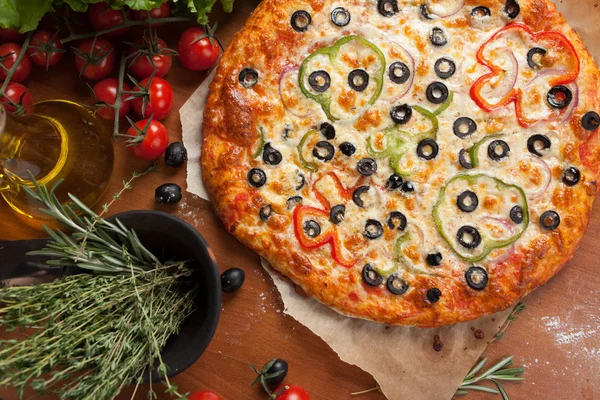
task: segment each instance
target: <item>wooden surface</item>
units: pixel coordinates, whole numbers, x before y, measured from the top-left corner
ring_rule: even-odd
[[[285,358],[291,366],[287,382],[304,386],[315,400],[351,399],[351,392],[373,387],[375,383],[371,376],[358,368],[341,362],[333,351],[318,337],[290,317],[284,315],[281,300],[266,272],[260,267],[258,257],[226,233],[207,202],[187,193],[179,205],[168,207],[157,206],[153,197],[154,189],[164,182],[176,182],[185,188],[185,169],[167,169],[161,161],[160,172],[141,178],[112,209],[111,213],[135,209],[159,209],[170,212],[194,225],[204,236],[215,251],[221,270],[236,266],[246,270],[246,283],[238,293],[231,295],[224,294],[221,318],[215,337],[203,356],[189,369],[174,379],[182,391],[215,390],[225,399],[266,399],[258,388],[248,386],[255,376],[247,364],[261,365],[273,357]],[[527,306],[520,319],[509,327],[504,337],[489,346],[485,354],[492,362],[508,354],[515,354],[515,364],[527,367],[525,382],[505,385],[512,399],[600,399],[600,393],[600,271],[600,207],[595,207],[589,228],[575,257],[551,282],[524,299]],[[68,56],[48,73],[37,67],[27,82],[37,101],[54,98],[60,98],[89,103],[89,94],[84,82],[77,77],[72,56]],[[188,72],[175,60],[173,68],[166,77],[176,90],[174,111],[165,121],[172,141],[181,140],[181,128],[177,111],[202,81],[206,74]],[[44,236],[38,229],[23,224],[6,205],[0,201],[0,239],[23,239]],[[115,172],[105,199],[120,188],[122,179],[130,176],[133,170],[142,170],[147,164],[132,158],[122,144],[115,144],[116,158]],[[236,10],[232,16],[213,15],[220,24],[218,33],[225,44],[242,25],[251,8],[250,2],[236,2]],[[161,28],[158,34],[174,47],[183,26]],[[384,399],[383,395],[373,392],[356,398],[367,400]],[[0,388],[0,397],[13,400],[15,392]],[[469,394],[466,399],[500,398],[487,394]],[[129,399],[131,394],[127,389],[119,399]],[[42,399],[31,391],[26,398]],[[169,399],[166,395],[159,393],[159,399]],[[144,391],[135,398],[146,398]]]

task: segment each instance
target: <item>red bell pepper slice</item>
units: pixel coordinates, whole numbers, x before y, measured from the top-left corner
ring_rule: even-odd
[[[338,176],[334,172],[330,172],[322,176],[317,179],[314,184],[314,192],[317,199],[323,206],[323,207],[327,209],[332,208],[330,203],[325,196],[316,189],[318,182],[328,176],[332,178],[337,191],[344,200],[349,200],[352,196],[353,188],[346,189],[341,182]]]

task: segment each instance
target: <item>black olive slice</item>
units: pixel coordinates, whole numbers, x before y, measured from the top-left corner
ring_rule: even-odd
[[[303,10],[299,10],[294,12],[291,18],[291,25],[294,30],[298,32],[303,32],[307,31],[312,21],[311,15],[307,11]]]
[[[272,209],[271,205],[266,205],[260,209],[259,214],[260,219],[264,222],[266,222],[272,214]]]
[[[393,230],[396,229],[400,231],[404,231],[406,228],[407,224],[407,220],[406,216],[402,213],[398,211],[392,211],[389,215],[387,221],[388,228]]]
[[[433,18],[429,13],[429,11],[426,4],[424,3],[423,2],[420,6],[420,11],[423,18],[429,20],[433,20]]]
[[[282,153],[277,150],[273,148],[269,142],[265,144],[263,151],[263,161],[268,164],[271,165],[275,165],[279,164],[282,160]]]
[[[435,104],[439,104],[444,103],[447,99],[449,95],[449,91],[445,84],[438,82],[433,82],[427,87],[426,92],[426,96],[429,101]]]
[[[381,15],[385,17],[390,17],[394,15],[399,12],[399,9],[397,0],[378,0],[378,10]]]
[[[482,240],[481,234],[479,232],[476,228],[471,226],[465,225],[460,228],[457,232],[456,237],[460,245],[468,249],[473,249],[480,245]]]
[[[559,214],[554,211],[548,210],[550,211],[545,211],[540,217],[540,225],[546,230],[553,230],[557,228],[560,224],[560,218]]]
[[[402,84],[408,81],[411,75],[410,69],[405,63],[397,61],[391,64],[388,69],[388,74],[391,81],[397,84]]]
[[[520,7],[516,0],[507,0],[505,4],[504,10],[509,18],[514,19],[519,15],[520,11]]]
[[[573,186],[577,184],[580,180],[581,176],[580,171],[576,167],[570,166],[564,171],[562,179],[563,183],[568,186]]]
[[[456,70],[456,66],[455,62],[451,59],[446,57],[441,57],[443,58],[438,59],[434,65],[434,70],[437,76],[443,79],[447,79],[451,77],[455,74]]]
[[[438,27],[434,27],[431,31],[430,38],[431,43],[436,46],[442,46],[446,45],[448,41],[446,37],[445,33],[442,29]]]
[[[256,188],[260,188],[261,187],[266,183],[267,179],[266,175],[264,171],[258,168],[252,168],[247,174],[247,180],[249,184]]]
[[[295,190],[300,190],[304,187],[306,180],[305,182],[305,177],[303,173],[299,172],[297,172],[297,175],[299,179],[299,183],[298,184],[295,188]]]
[[[551,107],[559,109],[562,109],[566,107],[571,103],[572,99],[572,93],[570,89],[563,85],[559,85],[550,89],[547,95],[547,100]]]
[[[458,195],[456,202],[458,208],[463,212],[470,213],[476,210],[478,206],[478,197],[474,192],[469,190],[465,190],[465,191]]]
[[[531,49],[530,49],[527,54],[527,62],[529,66],[533,69],[537,69],[541,67],[541,64],[538,62],[542,57],[546,55],[547,51],[544,49],[539,47],[535,47]],[[539,56],[539,58],[536,57]]]
[[[428,254],[426,258],[426,262],[432,267],[436,267],[440,265],[443,258],[441,253],[439,252],[435,252],[437,253],[432,253]]]
[[[488,282],[488,276],[487,272],[484,268],[477,266],[471,266],[465,273],[465,278],[469,287],[476,290],[483,290],[487,286]]]
[[[335,150],[333,145],[327,141],[319,141],[313,149],[312,153],[314,157],[322,161],[328,161],[332,159],[334,155]]]
[[[412,108],[407,104],[402,104],[393,107],[390,112],[390,116],[394,123],[399,124],[404,124],[408,123],[412,116]]]
[[[398,295],[402,295],[407,291],[409,287],[408,283],[401,279],[394,274],[389,276],[386,282],[386,286],[389,291],[393,294]]]
[[[527,147],[529,152],[537,156],[542,157],[543,155],[541,151],[551,148],[551,141],[547,136],[539,134],[535,134],[528,138],[527,143]]]
[[[317,221],[313,220],[309,220],[304,222],[303,227],[305,234],[311,238],[315,238],[321,234],[321,229],[320,225]]]
[[[356,91],[361,92],[365,90],[368,86],[369,82],[369,75],[366,70],[360,69],[355,69],[349,73],[348,78],[348,84],[350,88]]]
[[[343,154],[347,156],[351,156],[356,152],[356,148],[352,143],[348,142],[344,142],[340,144],[339,148],[342,153]]]
[[[510,151],[510,147],[505,141],[501,140],[494,140],[489,144],[488,149],[488,155],[491,159],[495,161],[499,161],[505,158],[509,155]]]
[[[512,221],[518,224],[522,223],[523,221],[523,208],[520,206],[516,205],[511,208],[511,209],[509,213],[509,216]]]
[[[345,216],[345,206],[340,204],[332,207],[330,211],[330,220],[336,225],[340,223],[344,220]]]
[[[402,177],[396,174],[391,174],[386,183],[386,188],[392,190],[398,189],[402,186],[403,181]]]
[[[376,239],[382,236],[383,232],[383,228],[382,223],[378,221],[373,219],[368,219],[365,225],[364,236],[371,240],[372,240]]]
[[[318,127],[319,132],[328,140],[332,140],[336,137],[336,132],[335,127],[331,124],[327,122],[322,122]]]
[[[435,158],[439,152],[439,147],[435,140],[430,138],[428,138],[423,140],[418,143],[416,151],[418,156],[419,157],[425,160],[431,160]]]
[[[478,18],[482,18],[491,16],[491,11],[488,7],[482,6],[477,6],[472,9],[470,13],[472,17]]]
[[[239,74],[238,79],[241,85],[246,88],[251,88],[255,85],[257,84],[259,77],[259,73],[255,70],[251,68],[245,68],[241,70]]]
[[[331,82],[331,78],[328,72],[321,70],[312,72],[309,76],[308,81],[311,88],[317,92],[321,93],[326,91],[330,88]]]
[[[292,209],[296,206],[303,203],[303,198],[300,196],[292,196],[287,199],[286,204],[287,209]]]
[[[343,7],[337,7],[331,11],[331,20],[333,24],[339,27],[343,27],[348,25],[349,24],[351,20],[351,16],[350,12]]]
[[[364,202],[361,196],[365,193],[370,189],[370,186],[366,185],[359,187],[355,189],[352,196],[354,203],[358,206],[362,208],[364,208]]]
[[[359,160],[357,164],[357,169],[360,174],[364,176],[369,176],[374,174],[377,170],[377,164],[375,160],[371,158],[364,158],[360,160]]]
[[[363,268],[362,273],[363,280],[369,285],[372,286],[376,286],[380,285],[383,281],[383,277],[376,272],[373,268],[371,264],[367,263]]]
[[[437,288],[432,288],[427,291],[426,296],[428,301],[433,304],[437,302],[441,298],[442,294],[441,290]]]
[[[458,137],[462,139],[467,137],[473,134],[477,130],[477,126],[476,122],[472,119],[468,117],[460,117],[456,119],[453,125],[453,133]]]
[[[408,181],[406,181],[402,184],[401,189],[401,191],[405,193],[410,193],[414,192],[415,189],[413,183]]]
[[[600,128],[600,115],[594,111],[590,111],[585,114],[582,118],[582,125],[585,130],[591,131],[596,130],[599,126]]]
[[[458,157],[460,165],[464,168],[467,169],[473,169],[474,167],[471,162],[470,159],[470,155],[465,149],[461,149],[459,153],[459,157]]]

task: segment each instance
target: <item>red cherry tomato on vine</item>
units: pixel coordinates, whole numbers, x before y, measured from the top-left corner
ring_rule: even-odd
[[[87,15],[92,27],[96,30],[105,30],[121,24],[126,21],[126,15],[124,10],[116,10],[111,8],[108,4],[101,2],[102,3],[91,4],[88,8]],[[125,33],[130,27],[125,27],[105,34],[105,36],[112,37],[119,36]]]
[[[169,2],[164,2],[160,7],[149,10],[151,11],[136,10],[132,11],[132,15],[133,19],[138,20],[147,20],[149,14],[151,19],[164,18],[168,18],[171,14],[171,7]],[[150,26],[155,27],[162,25],[162,23],[154,23]]]
[[[3,57],[2,65],[5,68],[0,68],[0,81],[6,80],[7,76],[6,70],[10,69],[14,64],[22,49],[20,45],[13,43],[7,43],[0,46],[0,57]],[[25,81],[31,72],[31,63],[28,57],[23,57],[16,69],[10,81],[19,82]]]
[[[33,35],[28,49],[27,50],[27,54],[32,62],[38,65],[46,67],[47,66],[52,66],[58,63],[63,57],[65,53],[64,47],[57,35],[45,30],[38,30]]]
[[[161,156],[166,150],[168,143],[168,135],[167,130],[163,124],[153,119],[148,125],[148,118],[137,122],[127,130],[127,134],[134,137],[144,134],[143,140],[135,145],[129,146],[130,150],[135,157],[145,160],[153,160]],[[139,131],[143,131],[146,127],[146,132],[142,133]]]
[[[25,40],[26,36],[25,34],[18,33],[18,29],[14,28],[0,28],[0,39],[5,42],[8,42],[21,43]]]
[[[219,395],[212,391],[200,391],[194,393],[189,396],[189,400],[222,400],[222,399]]]
[[[200,27],[193,27],[186,30],[181,36],[178,45],[179,58],[181,62],[188,70],[199,71],[208,69],[214,65],[219,57],[220,49],[218,44],[215,38],[210,38],[206,35],[206,31]]]
[[[99,37],[95,39],[90,39],[83,41],[77,46],[75,63],[80,75],[91,80],[96,80],[104,78],[109,75],[113,68],[115,63],[115,52],[113,47],[110,42],[105,39]]]
[[[117,98],[118,84],[118,80],[113,78],[107,78],[96,83],[93,88],[95,99],[99,102],[103,102],[113,106]],[[102,106],[97,109],[96,113],[103,118],[109,120],[114,120],[115,116],[114,108],[106,106]],[[126,94],[121,94],[121,105],[119,109],[119,115],[122,119],[128,114],[131,108],[131,102],[124,100],[130,95]],[[130,91],[131,87],[125,82],[123,84],[123,91]]]
[[[140,82],[140,86],[147,88],[148,93],[146,95],[132,99],[132,106],[135,112],[142,117],[147,118],[151,116],[155,119],[160,120],[166,117],[171,111],[173,104],[173,93],[171,85],[164,79],[155,76],[152,80],[146,78]],[[144,90],[138,87],[134,88],[134,92],[140,92]],[[145,106],[144,112],[141,111]]]
[[[304,388],[294,385],[284,385],[290,387],[282,393],[277,396],[275,400],[311,400],[309,395]],[[284,386],[280,386],[275,392],[278,392],[283,389]]]
[[[10,82],[7,86],[4,95],[0,101],[7,111],[12,113],[16,111],[19,104],[25,109],[25,115],[31,112],[33,103],[33,99],[30,91],[26,87],[19,83],[14,82]],[[12,103],[16,104],[17,106],[13,105]]]
[[[156,69],[155,76],[162,77],[168,73],[172,64],[172,56],[168,49],[167,45],[161,38],[156,38],[156,43],[150,42],[155,39],[148,37],[146,37],[135,42],[144,50],[135,61],[137,55],[132,58],[134,61],[129,67],[131,74],[138,79],[149,78]],[[130,51],[130,55],[141,50],[133,46]],[[148,57],[151,57],[153,64],[150,62]]]

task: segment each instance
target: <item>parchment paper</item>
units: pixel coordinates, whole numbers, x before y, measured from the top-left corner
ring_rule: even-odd
[[[263,265],[271,276],[280,293],[285,306],[284,312],[306,326],[325,341],[338,355],[345,362],[356,365],[373,375],[389,400],[425,400],[450,399],[468,371],[479,357],[509,315],[509,310],[473,321],[435,329],[423,329],[412,327],[393,327],[342,316],[311,298],[300,296],[290,282],[275,271],[263,259]],[[207,192],[203,184],[200,166],[202,117],[210,82],[214,75],[213,71],[180,110],[184,143],[188,151],[187,190],[209,201]],[[563,0],[557,3],[557,7],[586,43],[596,62],[600,62],[600,8],[595,0]],[[437,334],[443,344],[443,349],[437,353],[433,348],[434,338]],[[476,339],[475,334],[477,330],[479,338],[483,333],[483,339]]]

